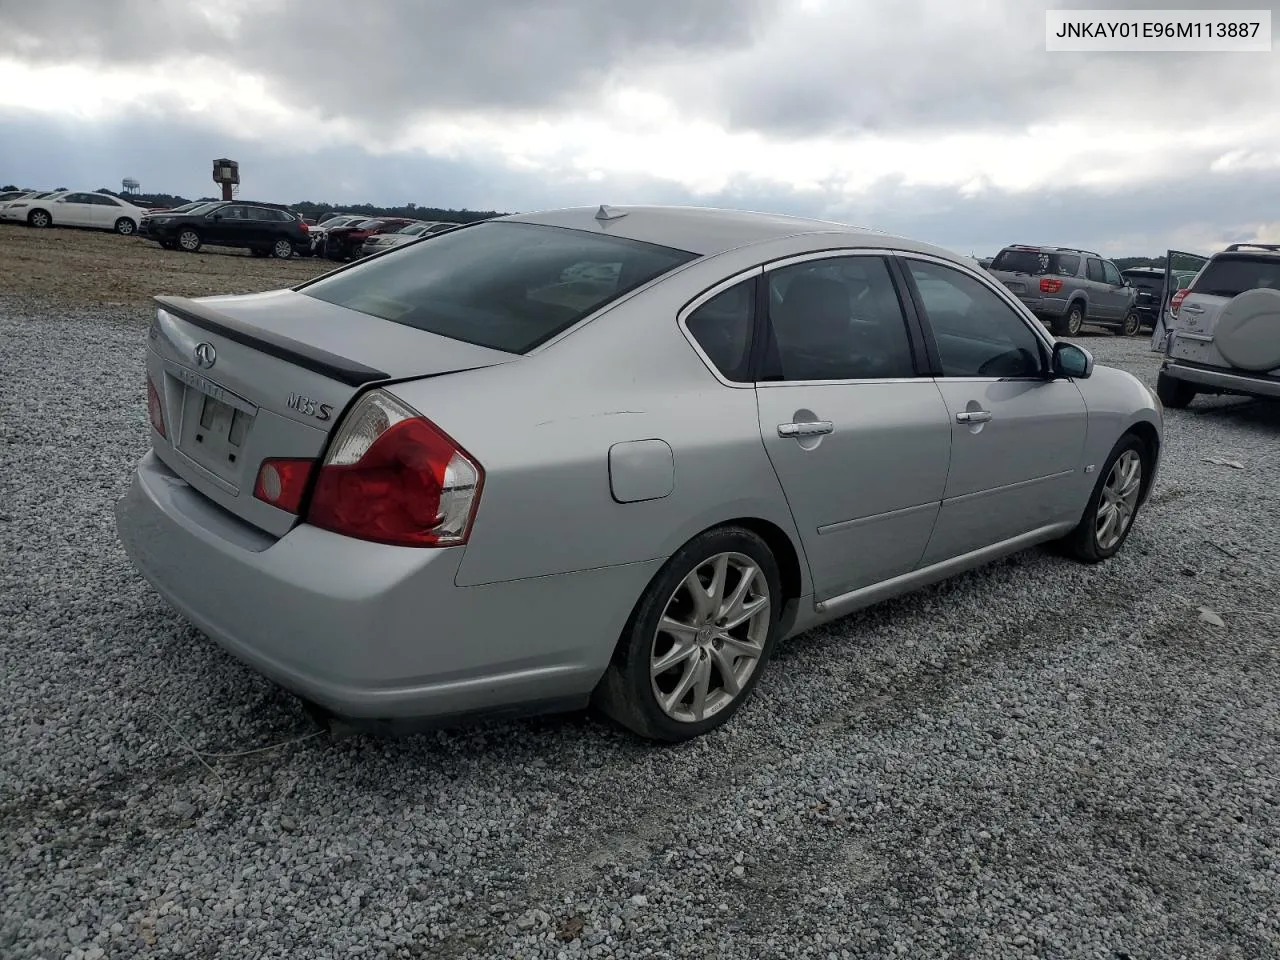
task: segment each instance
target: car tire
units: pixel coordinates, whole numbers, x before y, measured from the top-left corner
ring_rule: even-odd
[[[704,532],[679,549],[653,578],[628,619],[611,661],[591,698],[595,708],[642,738],[672,743],[693,739],[727,722],[749,697],[768,661],[777,637],[782,604],[781,577],[775,557],[761,538],[743,527],[727,526]],[[740,587],[744,591],[745,603],[734,600]],[[660,625],[681,624],[676,633]],[[741,623],[724,625],[735,617],[745,617]],[[665,659],[668,665],[654,674]]]
[[[132,236],[136,231],[137,225],[131,218],[125,217],[121,217],[114,223],[114,231],[118,234],[124,236]]]
[[[176,246],[184,252],[195,253],[201,249],[202,243],[202,239],[198,231],[191,227],[187,227],[180,230],[176,238]]]
[[[1142,317],[1137,311],[1130,311],[1125,317],[1122,324],[1121,331],[1122,335],[1128,337],[1136,336],[1141,332],[1142,326]]]
[[[1061,543],[1065,553],[1072,558],[1085,563],[1097,563],[1112,557],[1122,548],[1130,533],[1141,503],[1150,472],[1152,455],[1146,443],[1134,433],[1126,433],[1115,446],[1104,464],[1079,524]]]
[[[1156,390],[1157,396],[1163,406],[1172,409],[1184,409],[1196,398],[1198,391],[1193,385],[1169,375],[1162,370],[1158,375]]]
[[[1069,306],[1067,311],[1056,320],[1053,326],[1053,332],[1055,336],[1064,336],[1073,337],[1078,336],[1085,320],[1085,313],[1083,305],[1080,301],[1074,301]]]
[[[270,250],[270,255],[277,259],[290,259],[294,254],[294,246],[291,240],[285,239],[276,240]]]
[[[28,214],[27,221],[28,225],[34,228],[42,229],[51,226],[52,222],[51,215],[46,211],[38,209],[32,211]]]

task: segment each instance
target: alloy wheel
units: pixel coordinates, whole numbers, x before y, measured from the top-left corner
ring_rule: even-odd
[[[1132,522],[1136,509],[1141,487],[1143,468],[1142,459],[1136,450],[1130,449],[1123,452],[1113,465],[1103,488],[1096,513],[1095,532],[1098,547],[1102,550],[1110,550],[1120,542]]]
[[[743,553],[719,553],[699,563],[679,584],[665,606],[652,643],[650,661],[652,691],[661,710],[672,719],[687,723],[701,722],[725,709],[737,699],[761,661],[771,624],[769,581],[757,563]]]

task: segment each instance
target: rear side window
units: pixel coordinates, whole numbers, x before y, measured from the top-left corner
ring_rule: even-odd
[[[1194,282],[1190,292],[1231,298],[1251,289],[1260,288],[1280,289],[1280,259],[1232,256],[1222,256],[1212,260]]]
[[[424,241],[395,248],[385,255],[298,288],[303,294],[377,317],[477,345],[515,354],[526,353],[629,291],[695,258],[695,253],[589,232],[541,225],[506,222],[485,222],[463,229],[443,232]]]
[[[988,269],[999,271],[1027,273],[1034,275],[1058,275],[1075,276],[1079,271],[1080,259],[1079,255],[1043,251],[1012,249],[1007,248],[999,253],[992,261]]]
[[[732,382],[748,382],[751,339],[755,315],[755,282],[754,279],[738,283],[717,294],[694,310],[686,320],[686,327],[712,363],[726,379]]]

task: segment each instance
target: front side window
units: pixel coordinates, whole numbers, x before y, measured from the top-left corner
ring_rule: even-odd
[[[400,245],[386,254],[302,286],[299,292],[340,306],[458,340],[515,354],[528,352],[628,292],[694,259],[696,254],[667,247],[585,231],[525,223],[487,222],[434,236],[430,242]]]
[[[1087,259],[1087,279],[1096,282],[1105,282],[1105,273],[1102,261],[1094,258]]]
[[[1117,267],[1112,263],[1108,261],[1104,261],[1103,266],[1105,278],[1105,282],[1116,287],[1122,285],[1122,279]]]
[[[954,268],[909,258],[906,262],[918,289],[920,300],[935,337],[944,377],[1023,378],[1039,377],[1043,374],[1044,361],[1039,338],[1013,308],[978,280]]]
[[[853,380],[914,377],[916,373],[906,322],[898,294],[884,258],[875,256],[849,256],[802,262],[772,271],[767,278],[770,332],[761,379],[789,381]]]
[[[755,280],[751,279],[734,285],[719,293],[696,308],[686,320],[686,327],[712,363],[726,379],[732,382],[749,382],[750,350],[755,317]]]

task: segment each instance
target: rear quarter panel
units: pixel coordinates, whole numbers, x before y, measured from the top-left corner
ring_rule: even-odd
[[[400,385],[395,391],[452,436],[480,462],[486,473],[477,516],[456,583],[467,586],[664,558],[702,530],[731,519],[756,518],[774,524],[791,539],[801,559],[802,593],[808,593],[808,576],[790,513],[760,437],[754,388],[724,386],[710,372],[680,332],[676,316],[686,302],[721,279],[735,266],[702,260],[611,309],[543,351],[501,366]],[[615,501],[610,488],[609,448],[616,443],[663,439],[672,448],[675,478],[671,493],[659,499],[623,504]]]

